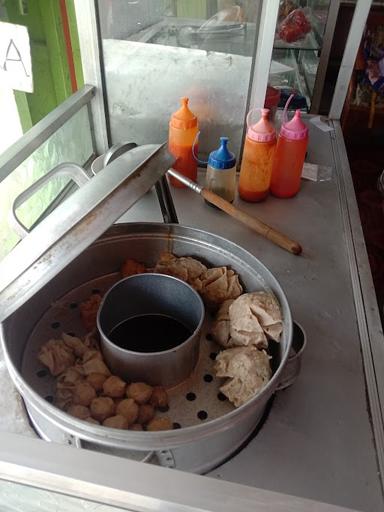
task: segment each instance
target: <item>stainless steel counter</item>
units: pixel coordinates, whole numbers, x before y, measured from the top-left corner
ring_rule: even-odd
[[[333,166],[333,180],[325,182],[303,182],[302,192],[295,198],[287,201],[270,198],[262,204],[248,204],[238,201],[240,207],[298,240],[304,247],[303,256],[296,257],[271,244],[227,216],[207,205],[189,190],[172,190],[180,223],[214,232],[238,243],[258,257],[278,278],[289,300],[294,317],[307,331],[308,345],[303,357],[302,372],[292,387],[277,393],[269,412],[257,435],[234,457],[204,477],[197,476],[68,447],[49,444],[26,436],[0,436],[0,478],[117,506],[132,510],[213,510],[302,511],[306,510],[323,511],[337,509],[295,499],[291,495],[369,512],[384,510],[381,471],[383,467],[383,412],[384,343],[342,138],[337,123],[336,132],[325,133],[311,126],[308,161]],[[162,221],[155,194],[150,192],[120,220],[127,221]],[[0,503],[7,504],[13,488],[0,485]],[[24,487],[17,497],[29,496]],[[75,506],[69,510],[90,510]],[[58,511],[60,501],[53,500]]]
[[[325,133],[311,125],[310,144],[307,158],[309,162],[333,166],[332,181],[316,182],[303,181],[301,193],[295,198],[286,201],[270,198],[262,204],[248,204],[238,200],[238,206],[298,240],[304,247],[303,256],[296,257],[271,244],[221,212],[205,204],[200,197],[187,190],[172,190],[180,223],[213,232],[236,242],[257,256],[277,277],[287,296],[294,317],[306,329],[308,344],[304,355],[301,375],[292,387],[276,395],[269,414],[259,433],[240,453],[209,475],[213,477],[372,512],[382,510],[384,505],[378,462],[381,458],[381,436],[383,425],[378,406],[376,417],[372,413],[378,402],[377,382],[364,377],[364,371],[369,372],[371,361],[361,357],[371,340],[362,339],[365,330],[374,329],[378,319],[372,288],[369,293],[371,321],[369,326],[361,310],[364,294],[371,284],[360,226],[342,138],[336,123],[336,131]],[[154,197],[147,195],[123,220],[157,221],[160,214]],[[383,344],[382,330],[376,325],[376,345]],[[355,274],[358,257],[364,265],[359,276]],[[382,365],[382,354],[378,353],[374,365]],[[373,427],[376,431],[376,442],[373,436]]]

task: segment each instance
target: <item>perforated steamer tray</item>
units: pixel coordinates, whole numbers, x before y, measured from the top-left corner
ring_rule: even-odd
[[[86,333],[81,321],[78,306],[81,302],[89,298],[92,293],[99,293],[103,295],[121,277],[117,272],[90,281],[73,290],[52,304],[39,321],[33,330],[25,348],[22,363],[22,375],[42,398],[52,403],[55,392],[56,380],[38,360],[38,354],[42,344],[52,338],[61,338],[61,333],[65,332],[82,338]],[[186,427],[217,418],[231,411],[234,407],[218,389],[225,379],[216,378],[213,368],[215,358],[217,353],[220,349],[217,344],[210,340],[209,332],[212,321],[211,316],[207,311],[201,338],[199,360],[194,372],[186,381],[168,390],[170,402],[170,408],[168,412],[156,414],[169,416],[174,423],[175,428]]]

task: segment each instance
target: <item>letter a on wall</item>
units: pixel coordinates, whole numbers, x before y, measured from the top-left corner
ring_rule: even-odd
[[[27,27],[4,22],[0,22],[0,85],[4,85],[12,89],[28,92],[33,92],[33,85],[31,57],[29,37]]]

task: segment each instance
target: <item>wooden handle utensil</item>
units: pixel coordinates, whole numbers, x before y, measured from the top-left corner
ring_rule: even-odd
[[[232,205],[232,204],[216,194],[192,181],[173,169],[169,169],[167,174],[169,174],[203,197],[207,201],[228,214],[259,234],[263,236],[275,244],[295,255],[301,254],[302,248],[297,242],[292,240],[282,233],[274,229],[257,218],[250,215]]]

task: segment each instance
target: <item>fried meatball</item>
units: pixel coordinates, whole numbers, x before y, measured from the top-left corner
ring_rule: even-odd
[[[90,416],[86,418],[85,417],[85,421],[89,423],[99,425],[100,423],[100,422]]]
[[[149,404],[144,404],[139,406],[138,415],[136,421],[139,424],[145,424],[149,422],[154,418],[155,414],[155,410],[153,406]]]
[[[169,402],[168,395],[164,387],[161,386],[157,386],[153,388],[152,394],[150,400],[150,404],[154,407],[160,409],[167,409]]]
[[[135,382],[137,383],[132,383],[128,385],[127,389],[126,394],[128,398],[133,398],[139,405],[147,403],[150,399],[153,391],[153,387],[145,383],[139,382]]]
[[[64,410],[72,404],[73,393],[73,389],[67,388],[62,388],[58,387],[56,390],[56,393],[54,402],[57,407]]]
[[[90,415],[90,411],[88,407],[81,405],[72,405],[67,409],[67,413],[75,417],[83,420],[89,417]]]
[[[123,416],[119,415],[115,415],[104,420],[103,422],[103,426],[120,429],[127,429],[129,425],[128,420]]]
[[[129,425],[135,423],[137,419],[139,411],[139,407],[136,403],[132,398],[122,400],[117,406],[116,411],[118,415],[124,416],[127,420]]]
[[[172,430],[173,428],[173,424],[171,420],[167,417],[156,417],[149,422],[146,427],[147,432],[148,431],[157,431]]]
[[[94,388],[96,392],[104,390],[103,389],[103,385],[105,381],[108,377],[101,373],[91,373],[86,377],[86,381]]]
[[[103,390],[105,395],[114,398],[119,398],[124,396],[126,389],[126,384],[123,380],[116,376],[112,376],[108,377],[103,384]]]
[[[114,415],[115,411],[115,405],[113,401],[110,397],[99,397],[93,399],[90,405],[90,412],[92,417],[99,422],[103,422],[107,418]]]
[[[129,430],[136,431],[143,431],[143,426],[141,424],[135,423],[129,426]]]
[[[96,392],[90,384],[86,382],[79,382],[75,384],[73,392],[73,399],[72,397],[73,404],[78,405],[89,406],[94,398],[96,397]]]

